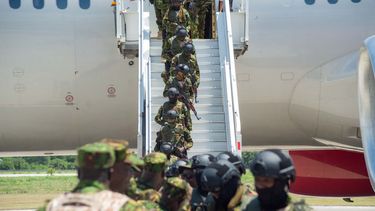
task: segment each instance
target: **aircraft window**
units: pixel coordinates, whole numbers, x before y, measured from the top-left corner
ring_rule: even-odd
[[[81,9],[88,9],[90,6],[90,0],[79,0],[79,5]]]
[[[66,9],[67,7],[67,0],[56,0],[56,4],[59,9]]]
[[[315,3],[315,0],[305,0],[305,2],[307,5],[311,5]]]
[[[16,9],[20,8],[21,4],[21,1],[19,0],[9,0],[9,4],[12,9]]]
[[[33,4],[34,8],[39,9],[43,9],[44,5],[44,0],[33,0]]]
[[[328,0],[329,4],[336,4],[338,1],[339,0]]]
[[[357,3],[361,2],[361,0],[352,0],[353,3]]]

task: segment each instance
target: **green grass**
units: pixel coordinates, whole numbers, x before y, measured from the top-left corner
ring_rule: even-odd
[[[45,177],[6,177],[0,178],[0,209],[19,209],[36,208],[45,204],[46,200],[50,199],[58,195],[58,194],[72,190],[78,181],[76,177],[72,176],[63,177],[51,176],[47,176]],[[358,206],[375,206],[375,197],[361,197],[351,198],[355,201],[352,203],[348,203],[342,200],[342,198],[332,197],[314,197],[291,194],[294,200],[305,199],[309,205],[319,205]],[[249,173],[248,173],[242,177],[242,181],[253,186],[254,182],[253,176]]]

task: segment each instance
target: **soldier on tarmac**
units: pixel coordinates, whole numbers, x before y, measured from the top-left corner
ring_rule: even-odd
[[[113,170],[110,179],[110,185],[109,183],[110,190],[116,192],[124,194],[127,192],[129,186],[130,180],[133,176],[132,169],[139,168],[129,159],[130,153],[128,147],[128,142],[124,140],[108,139],[104,139],[99,142],[107,144],[113,148],[115,152],[115,162],[112,168]]]
[[[180,66],[176,67],[175,73],[175,77],[171,77],[166,84],[163,92],[163,96],[167,98],[168,90],[172,87],[176,88],[183,97],[185,97],[189,100],[192,100],[194,96],[194,93],[191,80],[187,77],[190,71],[189,67],[186,65],[178,65]]]
[[[132,186],[129,188],[128,195],[132,198],[136,200],[146,200],[158,203],[160,199],[160,194],[159,192],[161,187],[165,181],[165,171],[168,161],[166,155],[162,153],[158,152],[154,152],[145,156],[144,159],[145,165],[142,174],[140,178],[136,180],[136,187]]]
[[[170,87],[167,92],[168,98],[169,100],[164,103],[159,109],[158,112],[155,117],[155,122],[162,126],[163,126],[167,123],[166,116],[167,112],[170,110],[174,110],[178,113],[178,117],[176,122],[177,124],[181,124],[187,129],[190,131],[192,130],[192,122],[190,112],[185,105],[185,104],[178,100],[179,92],[175,87]]]
[[[157,141],[156,139],[157,144],[155,148],[155,151],[161,151],[157,147],[161,145],[164,142],[168,142],[171,144],[172,148],[172,154],[180,158],[187,157],[187,150],[189,150],[193,145],[193,141],[190,135],[190,131],[185,128],[182,124],[178,124],[176,123],[179,115],[175,110],[169,110],[166,115],[166,120],[167,122],[158,133]]]
[[[237,168],[233,164],[226,160],[219,160],[206,167],[202,173],[201,178],[202,185],[204,189],[210,192],[207,197],[206,201],[207,211],[212,211],[241,210],[241,208],[248,204],[251,199],[253,193],[244,186],[241,182],[241,175]]]
[[[250,211],[273,210],[298,211],[313,210],[302,200],[298,202],[292,201],[289,195],[288,195],[290,183],[294,182],[296,174],[292,160],[288,154],[277,149],[260,151],[250,165],[250,169],[255,178],[255,188],[258,195],[251,200],[243,210]]]
[[[236,155],[231,152],[221,152],[216,156],[216,160],[226,160],[232,163],[238,170],[241,174],[242,175],[244,175],[246,173],[246,169],[242,159],[237,155]]]
[[[114,192],[108,190],[108,185],[110,181],[111,171],[116,159],[114,149],[109,145],[102,143],[86,144],[78,149],[78,172],[79,182],[72,192],[63,194],[50,201],[45,208],[38,209],[51,211],[58,210],[109,210],[145,210],[145,208],[139,203],[122,194]]]
[[[190,195],[189,186],[187,182],[182,179],[178,177],[170,177],[172,178],[168,178],[166,182],[163,186],[161,196],[162,194],[161,199],[159,204],[161,208],[162,209],[166,211],[186,211],[190,210],[190,205],[184,202],[189,201],[189,200],[191,196]]]
[[[163,37],[166,41],[176,33],[176,30],[179,25],[184,26],[189,33],[190,29],[190,22],[191,20],[188,11],[182,7],[183,0],[170,0],[170,6],[167,10],[164,16],[163,21],[163,28],[167,34]]]
[[[186,43],[183,48],[182,53],[180,53],[173,57],[171,64],[171,68],[170,75],[174,76],[175,69],[176,69],[179,64],[184,64],[188,66],[190,70],[190,74],[189,76],[193,86],[196,90],[199,86],[200,82],[200,71],[196,57],[192,54],[195,52],[194,45],[191,43]]]

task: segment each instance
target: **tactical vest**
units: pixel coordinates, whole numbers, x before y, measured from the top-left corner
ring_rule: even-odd
[[[181,139],[183,138],[184,132],[184,126],[181,124],[176,124],[175,127],[168,125],[162,128],[162,132],[161,130],[162,136],[162,140],[164,141],[168,141],[172,143],[176,143],[182,141]]]
[[[91,194],[73,193],[66,193],[59,196],[51,201],[47,206],[47,211],[106,211],[116,211],[121,209],[126,203],[130,198],[119,193],[112,192],[112,191],[105,190],[95,193]]]

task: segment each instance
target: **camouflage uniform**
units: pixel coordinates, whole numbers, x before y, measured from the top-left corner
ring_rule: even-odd
[[[174,110],[180,115],[177,119],[177,124],[181,124],[185,127],[190,131],[192,130],[192,122],[190,112],[182,102],[178,101],[174,103],[167,101],[160,107],[156,116],[155,115],[155,120],[159,125],[164,126],[166,122],[165,117],[166,113],[170,110]]]
[[[313,210],[311,207],[306,204],[304,200],[296,201],[291,201],[290,197],[289,200],[288,206],[279,210],[290,211],[308,211]],[[242,210],[247,211],[262,211],[261,206],[257,197],[254,197],[249,203],[244,206]]]
[[[194,2],[190,2],[188,10],[191,18],[190,27],[190,34],[192,39],[196,39],[201,38],[200,35],[199,29],[198,27],[199,23],[199,19],[198,12],[199,8],[198,8],[196,3]],[[203,30],[205,29],[203,28],[202,28]]]
[[[208,8],[212,6],[212,0],[195,0],[196,2],[196,7],[199,8],[198,11],[198,29],[200,29],[199,32],[199,38],[204,39],[205,31],[207,27],[206,24],[206,17],[208,10]]]
[[[159,31],[161,32],[163,29],[162,23],[165,13],[168,8],[169,2],[168,0],[154,0],[154,6],[156,18],[156,22],[158,26]]]
[[[192,84],[194,88],[198,88],[198,87],[200,83],[200,71],[196,57],[193,55],[190,56],[190,58],[186,58],[188,57],[182,53],[179,53],[172,59],[170,75],[173,76],[174,76],[175,72],[175,67],[179,64],[187,64],[190,69],[190,73],[188,76],[193,84]]]
[[[169,79],[165,86],[165,88],[163,92],[163,96],[166,97],[167,97],[167,93],[169,88],[174,87],[178,89],[180,93],[184,94],[188,99],[191,98],[193,98],[194,94],[192,87],[192,83],[190,79],[186,77],[185,78],[184,80],[180,81],[175,77]]]
[[[205,203],[208,211],[213,211],[230,210],[239,211],[243,209],[251,200],[255,195],[255,192],[251,191],[250,187],[242,184],[240,185],[239,185],[235,194],[229,202],[227,206],[227,208],[220,207],[216,207],[215,205],[217,199],[214,198],[211,193],[209,193],[206,199]]]
[[[145,210],[141,204],[119,193],[117,193],[107,190],[107,186],[102,182],[91,180],[81,180],[72,193],[66,193],[59,196],[49,202],[46,207],[39,209],[40,210],[47,210],[51,211],[56,210],[131,210]],[[83,171],[102,171],[110,168],[114,165],[115,159],[115,153],[113,148],[106,144],[102,143],[86,144],[78,150],[78,157],[77,159],[79,168]]]
[[[170,8],[168,8],[164,16],[163,21],[163,28],[166,32],[166,37],[164,38],[168,39],[171,38],[175,34],[177,26],[180,25],[184,26],[189,33],[190,29],[190,24],[191,20],[188,11],[181,6],[180,10],[176,11]]]
[[[172,36],[174,37],[169,38],[165,45],[162,55],[162,57],[166,59],[171,61],[174,56],[182,52],[182,50],[183,46],[187,43],[191,43],[193,41],[188,37],[184,37],[186,38],[182,41],[179,40],[177,36]]]
[[[178,177],[170,177],[172,178],[168,178],[162,188],[162,196],[159,204],[162,209],[167,211],[171,210],[170,205],[173,202],[179,202],[177,211],[185,211],[190,210],[190,206],[189,203],[185,203],[185,202],[190,200],[191,195],[190,197],[189,187],[188,183],[182,179]]]
[[[145,200],[158,203],[160,200],[160,195],[159,190],[155,190],[150,184],[151,181],[147,181],[140,177],[140,178],[136,180],[136,184],[137,185],[131,184],[128,191],[128,195],[132,198],[138,200]],[[162,153],[154,152],[149,154],[144,157],[145,167],[144,167],[146,171],[157,172],[162,172],[165,170],[167,162],[168,162],[167,157]]]
[[[166,141],[170,142],[178,147],[182,147],[186,149],[186,150],[190,149],[193,145],[193,141],[188,130],[184,128],[184,126],[180,124],[167,124],[161,129],[160,133],[162,141]]]

